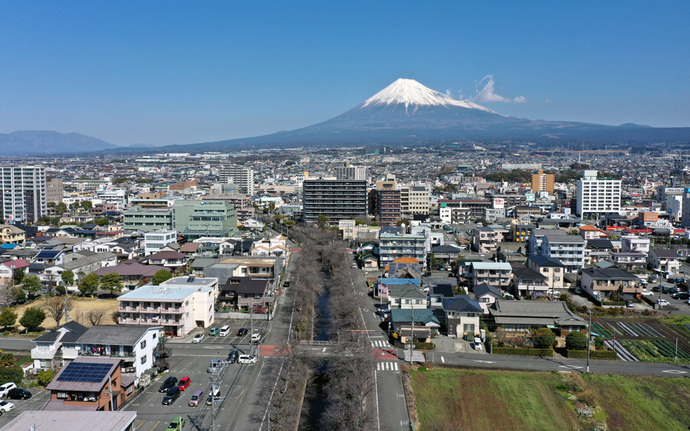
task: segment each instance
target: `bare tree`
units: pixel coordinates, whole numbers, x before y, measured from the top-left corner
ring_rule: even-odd
[[[60,321],[63,317],[68,309],[71,309],[73,305],[73,299],[68,296],[63,297],[50,297],[45,306],[45,310],[49,316],[55,320],[56,326],[60,326]]]
[[[105,314],[106,313],[102,310],[91,310],[87,315],[87,317],[89,321],[92,326],[96,326],[100,324],[101,321]]]

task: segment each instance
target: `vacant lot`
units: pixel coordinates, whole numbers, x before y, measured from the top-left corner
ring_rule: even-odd
[[[90,311],[105,313],[100,324],[114,324],[112,316],[118,307],[118,301],[114,299],[83,298],[73,297],[73,307],[69,313],[70,320],[75,320],[85,326],[91,326],[88,316]],[[18,323],[21,318],[26,308],[34,306],[43,308],[47,316],[42,326],[44,329],[49,330],[56,327],[55,321],[49,316],[45,308],[46,299],[42,297],[34,301],[12,308],[18,314],[17,327],[21,330],[25,329]],[[65,318],[63,317],[60,323],[65,324]]]
[[[611,430],[652,429],[687,430],[690,423],[690,412],[686,409],[690,398],[690,380],[677,378],[644,378],[592,375],[441,369],[423,371],[411,371],[412,381],[421,430],[545,430],[588,429],[605,424]],[[584,405],[595,407],[591,418],[582,417],[576,409]]]

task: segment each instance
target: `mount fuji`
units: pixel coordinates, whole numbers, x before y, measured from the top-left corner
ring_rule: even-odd
[[[653,142],[690,143],[690,128],[655,128],[627,123],[617,126],[561,121],[532,120],[502,115],[469,100],[459,100],[429,88],[412,79],[399,79],[356,107],[338,116],[320,123],[291,131],[285,131],[262,136],[196,144],[158,147],[190,151],[217,151],[257,147],[272,148],[291,146],[348,146],[404,144],[415,145],[443,143],[466,140],[481,140],[486,142],[517,141],[529,141],[544,144],[556,144],[580,142],[597,143],[619,143],[642,145]]]

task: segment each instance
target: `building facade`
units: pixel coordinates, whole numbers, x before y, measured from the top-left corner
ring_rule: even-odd
[[[329,221],[362,217],[367,214],[367,189],[365,180],[338,180],[319,179],[315,180],[304,180],[303,185],[303,219],[307,222],[315,222],[321,214]]]
[[[220,179],[222,183],[228,183],[232,182],[238,186],[238,192],[248,196],[254,196],[254,173],[253,169],[237,166],[231,166],[222,167],[220,174]]]
[[[593,215],[619,212],[621,207],[621,180],[597,178],[597,170],[584,170],[582,178],[577,181],[577,202],[576,213],[584,218],[588,215]]]
[[[0,221],[11,222],[32,223],[37,221],[42,216],[47,213],[47,202],[46,191],[47,187],[45,169],[38,166],[22,166],[20,167],[0,167]]]
[[[543,192],[547,192],[553,194],[554,190],[555,176],[554,174],[544,174],[541,168],[538,173],[532,175],[532,193]]]
[[[415,186],[411,187],[400,187],[400,196],[401,216],[407,218],[411,218],[417,215],[429,215],[430,199],[430,192],[424,187],[418,187]]]

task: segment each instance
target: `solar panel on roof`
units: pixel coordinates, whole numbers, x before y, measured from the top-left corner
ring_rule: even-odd
[[[107,375],[112,366],[111,364],[97,363],[70,362],[57,379],[61,381],[88,382],[101,382]]]

